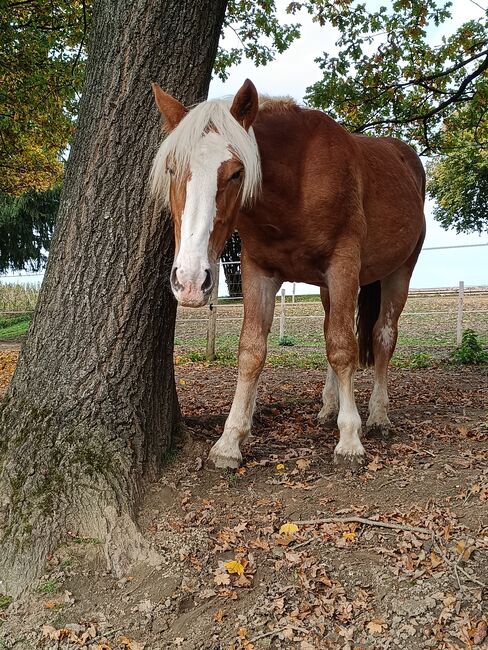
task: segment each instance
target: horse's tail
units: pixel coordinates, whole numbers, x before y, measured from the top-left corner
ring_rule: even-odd
[[[361,367],[366,367],[374,365],[373,336],[373,329],[379,315],[381,298],[381,285],[379,280],[370,284],[361,287],[358,298],[358,305],[356,321],[356,326],[359,348],[359,361]]]

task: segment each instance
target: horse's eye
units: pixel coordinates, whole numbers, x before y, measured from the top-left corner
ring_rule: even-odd
[[[240,179],[242,171],[243,170],[238,170],[230,177],[232,181],[233,180],[237,180]]]
[[[174,176],[175,172],[173,168],[169,167],[167,168],[167,172],[170,176]]]

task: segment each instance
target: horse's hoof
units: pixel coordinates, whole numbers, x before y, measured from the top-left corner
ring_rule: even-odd
[[[352,454],[343,454],[335,452],[334,455],[334,463],[337,468],[341,470],[349,470],[353,472],[359,471],[364,464],[365,460],[364,455]]]
[[[236,456],[225,456],[217,451],[215,451],[212,449],[209,454],[207,461],[207,467],[210,469],[235,469],[239,468],[242,462],[242,455]]]
[[[391,437],[392,431],[392,426],[390,422],[386,423],[376,423],[366,424],[366,434],[368,437],[377,438],[387,439]]]
[[[320,425],[335,425],[337,420],[338,412],[329,410],[322,409],[317,416],[317,420]]]

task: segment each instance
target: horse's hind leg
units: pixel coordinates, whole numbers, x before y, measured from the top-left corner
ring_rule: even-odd
[[[322,395],[323,404],[322,408],[317,417],[320,424],[325,424],[336,420],[339,412],[339,400],[337,378],[333,369],[327,360],[326,379]],[[320,293],[322,302],[324,309],[324,338],[327,338],[328,323],[330,307],[329,293],[327,288],[321,288]]]
[[[208,460],[209,465],[218,468],[238,468],[242,460],[240,445],[249,436],[254,408],[258,381],[265,362],[267,347],[267,337],[273,321],[276,294],[281,284],[276,278],[263,276],[257,268],[251,269],[248,264],[242,268],[242,276],[244,300],[244,318],[239,345],[238,372],[238,380],[234,399],[222,435],[211,449]]]
[[[391,423],[388,416],[388,401],[387,382],[388,366],[396,345],[398,330],[398,321],[408,296],[409,283],[412,271],[411,266],[403,266],[392,274],[381,281],[381,301],[380,312],[373,330],[374,376],[374,386],[369,403],[369,415],[366,425],[368,431],[379,432],[384,435],[388,434],[391,427]]]

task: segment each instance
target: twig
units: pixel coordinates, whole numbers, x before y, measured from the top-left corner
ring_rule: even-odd
[[[297,626],[291,625],[287,625],[287,626],[280,628],[264,633],[258,635],[249,640],[252,644],[257,640],[278,634],[283,631],[287,629],[292,629],[304,633],[310,632],[304,628]]]
[[[319,525],[327,523],[358,523],[366,525],[391,529],[400,530],[425,534],[430,536],[432,535],[432,531],[426,528],[411,526],[404,524],[400,524],[373,520],[356,516],[352,516],[348,517],[331,517],[322,519],[298,521],[293,522],[300,525]]]
[[[297,549],[305,546],[315,541],[320,538],[314,537],[311,538],[303,542],[292,547],[291,546],[292,550],[296,550]]]
[[[472,582],[482,587],[482,588],[486,588],[488,586],[486,584],[474,577],[469,574],[463,567],[459,566],[458,562],[454,562],[448,558],[442,549],[437,538],[433,532],[432,535],[432,540],[437,550],[443,559],[449,566],[453,568],[456,577],[458,582],[459,588],[461,589],[458,573],[459,571],[467,578]]]
[[[286,629],[286,627],[282,627],[284,628],[280,628],[264,633],[262,633],[250,639],[250,642],[253,643],[258,640],[260,639],[278,634]]]
[[[404,444],[403,447],[412,451],[420,455],[425,454],[427,454],[435,458],[435,454],[429,450],[425,449],[420,450],[408,445]]]
[[[125,628],[119,627],[109,631],[101,633],[89,640],[88,639],[88,643],[91,645],[97,641],[102,639],[103,638],[108,638],[112,636],[113,636]]]

